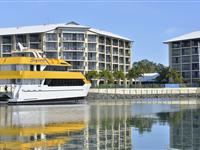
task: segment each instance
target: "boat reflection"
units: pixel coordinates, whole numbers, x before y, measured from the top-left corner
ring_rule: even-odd
[[[131,150],[131,128],[130,123],[131,109],[131,105],[101,105],[70,105],[36,106],[8,106],[0,107],[0,148],[3,149],[17,150],[36,149],[34,150],[43,149],[53,149],[58,150],[66,149],[75,150],[114,149],[118,149]]]
[[[74,140],[73,138],[73,134],[78,134],[82,135],[82,131],[85,129],[87,122],[87,117],[86,113],[88,112],[88,106],[61,106],[55,105],[57,106],[8,106],[0,107],[0,149],[9,149],[13,150],[15,149],[19,150],[32,149],[32,148],[37,149],[47,149],[50,147],[54,149],[63,149],[65,144],[70,142]]]

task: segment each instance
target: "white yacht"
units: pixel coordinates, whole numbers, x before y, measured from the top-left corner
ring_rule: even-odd
[[[26,49],[28,50],[18,51],[12,52],[12,57],[6,57],[0,58],[0,99],[1,101],[14,103],[19,102],[31,102],[49,100],[54,100],[54,101],[62,99],[62,100],[83,98],[87,96],[89,89],[91,85],[89,81],[85,78],[83,74],[79,72],[69,72],[68,69],[71,65],[63,60],[61,59],[49,58],[45,58],[42,51],[36,50]]]

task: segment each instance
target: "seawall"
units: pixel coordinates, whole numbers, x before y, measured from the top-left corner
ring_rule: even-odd
[[[154,98],[200,98],[200,88],[111,88],[101,89],[94,88],[90,89],[87,99],[88,100],[93,100],[112,99],[135,99]]]

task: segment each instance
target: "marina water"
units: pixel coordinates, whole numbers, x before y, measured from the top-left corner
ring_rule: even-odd
[[[109,101],[103,103],[99,102],[92,102],[85,104],[63,105],[27,105],[9,106],[5,105],[0,107],[0,149],[33,149],[37,150],[44,149],[57,149],[62,150],[66,149],[75,150],[103,150],[107,149],[112,150],[168,150],[176,149],[195,150],[200,150],[200,107],[197,105],[185,105],[163,104],[139,104],[127,102],[124,99],[124,103]]]

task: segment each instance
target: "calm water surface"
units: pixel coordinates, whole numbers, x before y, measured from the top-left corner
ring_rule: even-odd
[[[62,150],[66,149],[73,150],[173,150],[177,149],[194,150],[200,150],[200,107],[196,105],[191,106],[181,105],[141,104],[133,104],[127,103],[121,104],[109,102],[111,103],[97,103],[73,105],[60,105],[10,106],[0,106],[0,149],[4,150],[24,150],[28,149],[41,150],[55,150],[59,149]]]

